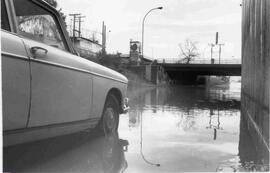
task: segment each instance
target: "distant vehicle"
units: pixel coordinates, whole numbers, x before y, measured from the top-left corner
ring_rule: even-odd
[[[57,10],[41,0],[1,0],[1,36],[2,82],[3,106],[3,144],[6,146],[38,140],[61,135],[68,134],[94,127],[105,132],[117,131],[119,119],[119,114],[126,112],[128,108],[126,95],[128,79],[117,72],[82,58],[78,56],[69,38],[63,22]]]

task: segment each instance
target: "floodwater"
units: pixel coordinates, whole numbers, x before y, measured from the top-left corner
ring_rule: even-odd
[[[268,171],[269,167],[258,153],[254,152],[254,148],[247,130],[246,124],[240,114],[240,91],[241,85],[237,78],[228,85],[207,87],[183,86],[145,87],[134,86],[129,88],[130,110],[127,114],[120,116],[119,134],[111,134],[104,137],[98,137],[94,134],[86,132],[55,138],[39,142],[12,147],[4,150],[4,171],[21,172],[109,172],[147,173],[164,172],[181,172],[248,171]]]
[[[239,168],[240,164],[238,153],[240,122],[240,83],[235,83],[216,87],[203,87],[181,86],[154,88],[149,88],[144,91],[138,91],[142,93],[131,93],[131,109],[128,116],[122,117],[119,132],[120,136],[127,139],[130,144],[128,152],[125,155],[129,165],[126,172],[185,172],[190,171],[194,172],[215,171],[233,171]]]

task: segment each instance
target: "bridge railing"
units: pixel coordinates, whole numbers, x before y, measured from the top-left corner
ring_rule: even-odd
[[[158,63],[175,64],[241,64],[241,59],[236,59],[220,60],[222,61],[216,60],[192,60],[188,62],[185,60],[186,61],[175,59],[164,59],[162,60],[158,60]]]

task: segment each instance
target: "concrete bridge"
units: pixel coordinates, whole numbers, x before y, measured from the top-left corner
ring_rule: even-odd
[[[201,61],[193,61],[187,64],[182,62],[176,61],[175,62],[166,60],[161,63],[159,63],[164,69],[172,80],[188,80],[192,81],[196,80],[197,76],[203,75],[208,76],[214,75],[215,76],[241,76],[241,65],[240,61],[227,61],[229,60],[225,61],[218,62],[218,64],[208,61],[205,60]]]

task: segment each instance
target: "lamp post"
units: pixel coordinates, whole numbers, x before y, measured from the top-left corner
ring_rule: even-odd
[[[153,8],[148,11],[145,15],[143,19],[142,26],[142,59],[144,56],[144,26],[145,20],[147,16],[151,11],[156,10],[161,10],[164,8],[162,7],[155,7],[157,8]]]

